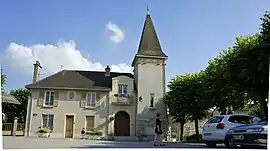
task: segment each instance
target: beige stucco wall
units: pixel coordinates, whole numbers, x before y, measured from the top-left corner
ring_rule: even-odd
[[[111,104],[109,108],[109,114],[110,116],[114,116],[117,112],[122,111],[124,111],[128,113],[130,117],[130,134],[131,136],[135,136],[135,128],[136,122],[135,124],[136,118],[136,106],[137,108],[136,99],[136,93],[134,93],[134,79],[130,78],[126,76],[117,76],[119,77],[115,77],[111,80],[113,81],[112,90],[110,93],[110,101],[113,101],[114,97],[115,96],[113,95],[118,93],[118,84],[126,84],[128,85],[127,92],[133,95],[132,100],[132,104],[128,105]],[[112,133],[113,135],[114,129],[114,121],[113,121],[109,123],[109,133]]]
[[[58,91],[59,93],[59,97],[58,106],[53,108],[43,108],[37,107],[37,100],[39,96],[39,91],[35,90],[32,90],[33,108],[31,117],[30,122],[31,120],[30,132],[30,136],[35,134],[42,121],[42,114],[53,114],[54,116],[54,129],[52,135],[51,133],[51,137],[64,137],[65,127],[65,116],[68,115],[74,115],[74,137],[78,137],[80,136],[80,132],[83,127],[85,127],[85,116],[90,115],[94,115],[95,117],[95,127],[105,122],[107,117],[107,111],[108,105],[106,105],[106,92],[100,92],[100,101],[99,106],[93,109],[86,109],[80,108],[80,101],[82,97],[82,93],[80,91],[76,91],[76,96],[74,100],[74,101],[67,100],[67,91],[63,90],[62,91]],[[100,130],[103,134],[105,134],[105,127]],[[33,114],[38,114],[34,117]]]
[[[156,112],[160,112],[164,115],[167,113],[164,113],[165,105],[162,99],[164,95],[164,87],[165,87],[164,83],[164,79],[165,77],[164,72],[165,68],[162,67],[164,66],[148,63],[144,64],[138,64],[136,67],[138,71],[138,78],[137,76],[138,82],[137,86],[138,88],[138,97],[142,96],[142,101],[138,102],[138,116],[142,119],[149,119],[153,117],[155,117]],[[150,103],[150,93],[154,93],[154,110],[149,109]]]
[[[154,134],[153,128],[156,121],[152,120],[156,117],[157,112],[163,114],[161,115],[161,119],[163,122],[164,126],[162,126],[163,131],[167,131],[166,108],[165,104],[162,98],[164,96],[166,84],[165,86],[165,61],[164,59],[142,58],[138,58],[138,62],[137,62],[135,67],[136,75],[135,79],[137,79],[137,90],[138,88],[137,97],[139,97],[143,99],[137,103],[137,128],[138,126],[137,131],[143,131],[146,135],[153,136]],[[154,92],[154,108],[150,108],[150,94]]]
[[[67,99],[67,90],[56,90],[59,92],[59,96],[58,107],[48,108],[37,107],[37,102],[39,95],[39,90],[31,90],[32,96],[32,112],[27,114],[31,114],[29,119],[30,123],[30,136],[36,135],[37,128],[41,125],[42,119],[42,114],[54,114],[54,130],[50,137],[64,137],[65,133],[65,115],[74,115],[74,137],[79,137],[81,129],[85,126],[85,116],[90,115],[95,115],[95,127],[105,122],[110,116],[114,116],[118,111],[124,111],[128,113],[130,117],[130,132],[131,136],[135,136],[136,107],[136,95],[133,89],[134,88],[133,79],[125,76],[119,76],[114,78],[113,77],[113,82],[112,91],[108,93],[109,92],[100,92],[100,97],[99,106],[93,109],[86,109],[80,108],[80,101],[82,97],[81,91],[75,91],[76,95],[75,100],[71,101]],[[114,99],[114,94],[118,94],[118,84],[128,84],[128,93],[132,94],[133,103],[126,105],[112,104],[112,100]],[[103,127],[100,131],[105,135],[110,132],[114,132],[114,120],[107,125],[107,128]],[[34,117],[33,114],[38,114]],[[31,101],[28,102],[31,103]]]

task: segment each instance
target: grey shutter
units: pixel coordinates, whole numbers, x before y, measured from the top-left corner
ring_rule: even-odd
[[[43,106],[44,99],[44,95],[45,91],[44,90],[40,90],[39,92],[39,96],[37,102],[37,106],[39,107]]]
[[[86,106],[86,97],[87,93],[86,92],[82,92],[81,95],[80,106],[81,108],[85,108]]]
[[[59,94],[59,92],[55,91],[54,94],[54,99],[53,106],[56,107],[58,106]]]

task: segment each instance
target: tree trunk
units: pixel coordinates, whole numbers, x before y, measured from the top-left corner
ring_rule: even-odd
[[[225,115],[227,111],[226,108],[227,107],[223,108],[220,108],[219,111],[220,111],[220,115]]]
[[[183,140],[184,126],[185,122],[180,122],[180,141],[184,141]]]
[[[268,109],[265,99],[262,100],[261,98],[259,102],[260,104],[260,111],[262,115],[262,116],[267,118],[268,116]]]
[[[195,132],[197,137],[196,138],[198,141],[199,139],[199,123],[198,125],[199,121],[197,118],[195,121]]]

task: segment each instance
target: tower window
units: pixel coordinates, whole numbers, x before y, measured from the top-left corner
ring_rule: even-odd
[[[154,106],[154,93],[151,93],[150,96],[150,107],[153,108]]]

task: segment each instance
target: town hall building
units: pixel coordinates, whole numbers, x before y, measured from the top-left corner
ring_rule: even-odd
[[[25,136],[35,136],[39,126],[46,126],[50,128],[51,132],[50,137],[59,138],[75,138],[80,137],[80,133],[83,127],[88,132],[100,132],[104,136],[115,136],[127,139],[136,139],[140,137],[144,137],[149,140],[153,140],[154,132],[155,117],[157,113],[161,113],[162,127],[164,132],[167,132],[167,111],[165,103],[162,98],[165,93],[166,83],[165,78],[166,74],[166,64],[167,56],[162,50],[156,31],[149,13],[147,13],[137,53],[134,57],[132,63],[134,70],[134,74],[128,73],[123,73],[111,72],[108,65],[104,70],[104,72],[96,71],[63,70],[43,79],[39,79],[39,72],[41,65],[38,61],[34,64],[33,83],[25,86],[31,93],[31,97],[28,102],[27,114],[25,132]]]

